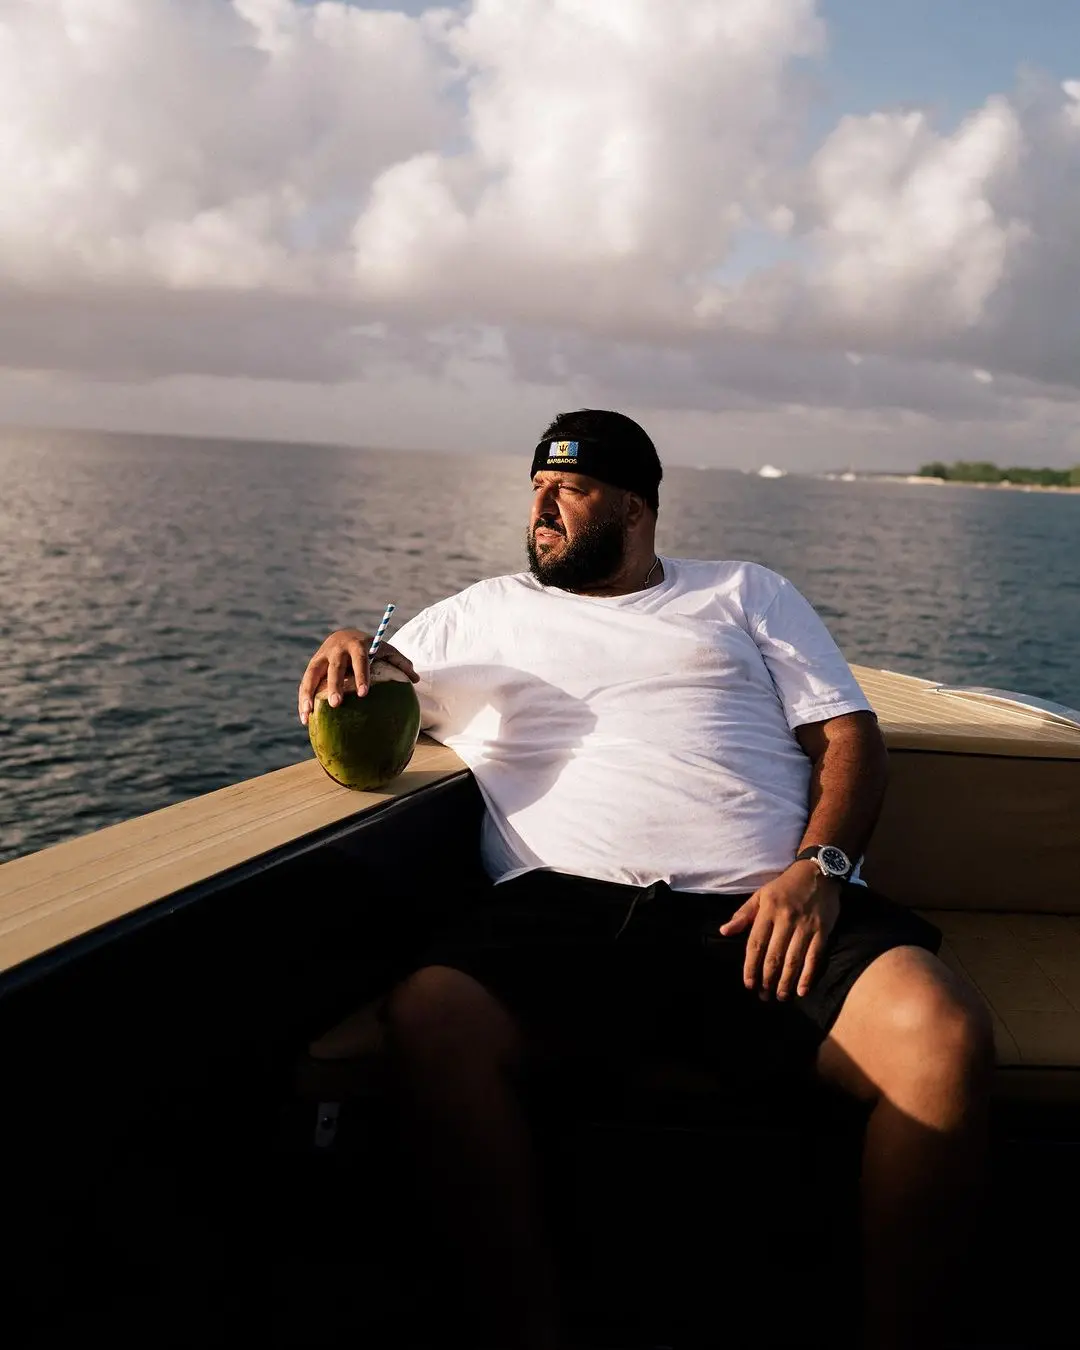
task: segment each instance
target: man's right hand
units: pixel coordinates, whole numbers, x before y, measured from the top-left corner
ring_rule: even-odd
[[[309,662],[298,689],[298,715],[302,724],[306,725],[314,704],[315,694],[325,685],[330,706],[337,707],[340,703],[343,692],[354,684],[358,695],[363,696],[367,691],[369,676],[368,652],[373,638],[360,630],[346,629],[334,632],[320,646]],[[420,679],[410,660],[388,643],[381,642],[375,660],[385,660],[399,668],[415,683]]]

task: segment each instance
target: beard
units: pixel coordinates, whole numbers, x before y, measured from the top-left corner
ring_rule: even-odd
[[[571,591],[579,591],[607,581],[614,575],[624,560],[626,543],[625,531],[621,519],[614,514],[606,519],[590,523],[568,544],[557,558],[542,555],[537,548],[533,530],[527,532],[527,553],[531,574],[543,585]]]

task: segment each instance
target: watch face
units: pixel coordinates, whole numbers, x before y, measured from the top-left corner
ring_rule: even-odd
[[[830,875],[839,876],[845,876],[851,869],[851,864],[846,854],[836,846],[825,846],[820,851],[819,858],[823,867]]]

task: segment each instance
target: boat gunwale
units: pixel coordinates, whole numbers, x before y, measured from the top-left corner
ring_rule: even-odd
[[[434,798],[457,790],[472,778],[468,769],[462,766],[416,788],[367,803],[349,816],[330,822],[274,846],[130,908],[112,918],[78,932],[31,955],[0,967],[0,1000],[103,947],[134,934],[148,926],[308,855],[347,841],[365,829],[423,805],[428,807]],[[0,958],[2,962],[3,940],[0,936]]]
[[[450,747],[422,735],[408,770],[382,793],[353,793],[331,782],[312,758],[0,864],[0,995],[24,968],[29,973],[72,958],[75,950],[108,942],[117,934],[193,903],[196,898],[222,890],[277,864],[347,836],[392,808],[427,794],[438,786],[473,776]],[[941,705],[935,681],[876,668],[852,666],[872,706],[882,704],[878,714],[889,749],[897,754],[940,755],[986,760],[1017,759],[1045,763],[1080,761],[1080,738],[1057,726],[1046,735],[1047,724],[1034,713],[978,709],[968,702],[963,721],[920,723],[920,711]],[[92,874],[89,882],[77,881],[80,871]],[[37,926],[37,939],[26,940]]]

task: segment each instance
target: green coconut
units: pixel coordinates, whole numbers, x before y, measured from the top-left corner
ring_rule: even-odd
[[[341,702],[336,708],[329,706],[325,686],[316,693],[308,723],[309,737],[319,763],[330,777],[347,788],[366,790],[382,787],[403,772],[412,756],[420,728],[421,715],[418,697],[410,679],[393,665],[379,659],[372,664],[367,695],[357,696],[352,678],[347,680]]]

